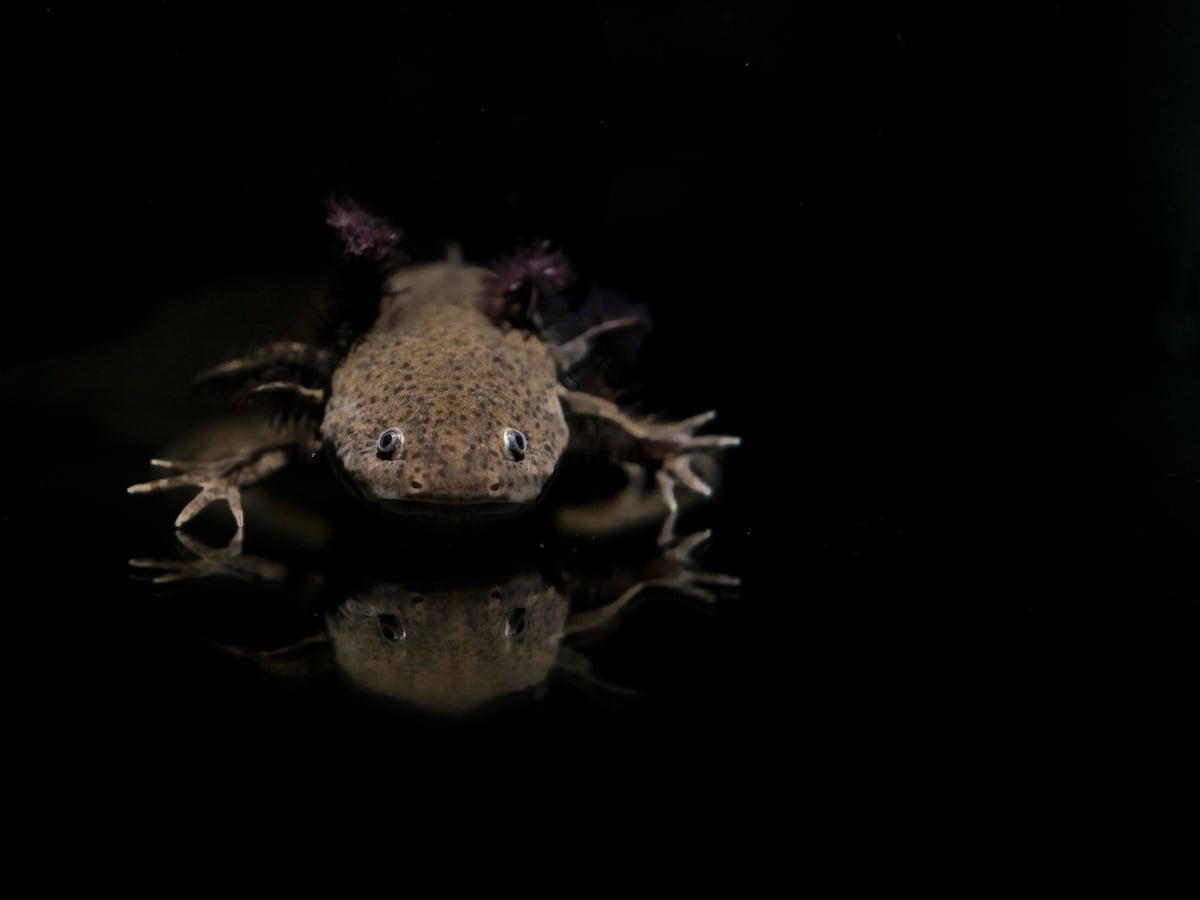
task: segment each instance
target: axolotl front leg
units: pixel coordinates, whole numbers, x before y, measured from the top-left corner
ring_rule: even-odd
[[[641,419],[630,416],[609,399],[588,393],[561,388],[560,396],[565,407],[574,415],[598,417],[614,425],[634,439],[637,462],[654,467],[656,482],[668,512],[659,531],[658,542],[660,546],[670,545],[675,539],[675,527],[680,510],[676,492],[679,484],[703,496],[710,496],[713,488],[691,467],[696,454],[721,448],[737,446],[742,442],[739,437],[728,435],[696,435],[696,430],[713,420],[717,414],[714,409],[678,422]]]
[[[235,448],[231,453],[215,460],[179,460],[151,459],[151,465],[175,470],[176,474],[130,486],[126,491],[131,494],[153,493],[183,487],[197,487],[201,489],[176,517],[175,526],[181,527],[196,517],[209,506],[220,501],[226,502],[239,530],[245,526],[240,490],[262,480],[291,464],[299,445],[314,452],[320,443],[315,434]],[[196,382],[246,375],[269,366],[282,366],[309,371],[326,378],[336,363],[336,357],[328,350],[297,342],[280,342],[265,346],[244,357],[228,361],[197,375]],[[256,385],[249,393],[255,395],[286,392],[302,401],[318,407],[325,403],[326,389],[308,387],[298,382],[274,380]]]
[[[182,487],[197,487],[201,489],[183,509],[174,521],[177,528],[192,520],[213,503],[224,500],[227,504],[239,530],[244,527],[244,515],[241,500],[241,488],[251,485],[286,467],[292,455],[288,445],[254,448],[223,459],[208,461],[197,461],[152,459],[151,464],[157,467],[175,469],[177,474],[127,487],[129,494],[151,493]]]

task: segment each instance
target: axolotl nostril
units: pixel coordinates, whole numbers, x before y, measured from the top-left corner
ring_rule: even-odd
[[[547,326],[547,299],[567,283],[565,259],[547,252],[527,252],[490,269],[467,264],[453,250],[444,261],[418,266],[393,266],[396,230],[353,205],[333,206],[329,222],[339,231],[345,252],[379,263],[386,276],[373,300],[373,323],[358,336],[337,346],[291,341],[275,343],[212,369],[202,377],[257,377],[252,394],[284,396],[308,409],[293,437],[270,445],[246,448],[217,461],[151,461],[178,473],[128,488],[134,494],[185,486],[201,488],[175,520],[181,526],[215,501],[226,500],[240,529],[244,521],[240,491],[317,448],[323,448],[354,493],[391,512],[419,519],[471,523],[510,516],[530,509],[545,495],[565,455],[585,437],[611,444],[606,455],[612,462],[652,471],[666,509],[659,535],[661,545],[674,541],[678,484],[705,496],[711,489],[692,466],[697,457],[741,442],[734,436],[695,433],[716,415],[711,411],[680,421],[662,421],[626,413],[602,390],[581,390],[578,374],[598,343],[638,324],[636,316],[598,316],[568,328]]]

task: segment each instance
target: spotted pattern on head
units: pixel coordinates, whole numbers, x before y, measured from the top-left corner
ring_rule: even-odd
[[[479,297],[484,270],[445,263],[420,271],[386,298],[378,323],[353,347],[333,377],[321,435],[348,480],[364,497],[399,512],[462,514],[469,511],[516,512],[537,501],[550,481],[568,439],[554,363],[540,339],[523,331],[497,329],[469,299]],[[505,429],[517,429],[526,437],[524,455],[515,459]],[[403,442],[384,441],[388,453],[380,453],[380,436],[390,428],[402,432]]]

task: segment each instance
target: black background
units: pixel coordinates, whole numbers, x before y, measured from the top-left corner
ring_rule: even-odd
[[[385,13],[344,8],[232,15],[185,3],[131,12],[38,7],[4,13],[5,229],[7,345],[4,522],[11,614],[5,672],[12,746],[296,742],[323,747],[335,727],[365,743],[399,741],[395,730],[226,685],[206,689],[170,647],[178,609],[157,623],[124,568],[139,553],[156,513],[131,512],[123,487],[146,476],[145,460],[168,436],[174,387],[138,383],[183,373],[196,332],[146,329],[169,299],[300,270],[324,251],[323,199],[350,194],[403,226],[410,255],[431,255],[452,238],[481,261],[534,238],[553,237],[581,271],[651,305],[657,326],[640,371],[646,401],[681,416],[712,406],[745,446],[731,453],[712,561],[744,578],[743,596],[708,617],[644,618],[623,647],[664,688],[667,705],[631,718],[561,701],[484,734],[508,740],[523,729],[573,748],[643,736],[703,755],[723,743],[793,764],[808,753],[829,760],[966,757],[997,746],[1006,760],[1043,758],[1059,746],[1166,745],[1198,712],[1196,527],[1200,520],[1196,258],[1200,25],[1184,3],[1115,15],[1080,4],[1007,4],[965,12],[899,5],[834,14],[792,3],[680,4],[391,5]],[[218,302],[197,319],[218,357],[253,328]]]

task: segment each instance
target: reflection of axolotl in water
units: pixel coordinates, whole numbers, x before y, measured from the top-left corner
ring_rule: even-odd
[[[645,590],[682,591],[704,599],[715,599],[715,592],[736,585],[737,578],[691,570],[687,546],[693,539],[684,539],[674,551],[652,562],[640,574],[602,584],[571,577],[560,583],[535,570],[520,570],[488,580],[450,579],[413,585],[376,581],[348,596],[325,614],[325,640],[334,668],[360,689],[433,712],[460,715],[496,699],[543,686],[552,674],[578,681],[582,686],[624,690],[592,678],[590,660],[571,641],[593,635],[614,624],[622,611]],[[598,595],[591,603],[579,603],[585,592]],[[272,655],[258,657],[269,668]]]
[[[665,545],[675,540],[678,484],[702,496],[711,489],[691,465],[700,457],[740,442],[735,436],[695,434],[716,412],[670,423],[632,415],[612,401],[595,358],[598,345],[620,343],[642,320],[636,315],[608,315],[599,308],[557,315],[554,301],[568,283],[564,259],[543,249],[525,253],[491,270],[464,264],[453,251],[445,261],[416,267],[389,267],[398,233],[353,205],[333,206],[330,219],[354,265],[377,264],[385,275],[381,300],[376,292],[370,299],[371,324],[361,333],[329,342],[280,341],[209,371],[207,378],[241,377],[251,382],[250,392],[290,402],[295,428],[286,441],[248,448],[218,461],[152,461],[179,473],[128,488],[131,494],[188,486],[201,488],[175,520],[182,526],[215,501],[226,500],[240,529],[243,523],[240,490],[322,447],[354,493],[388,511],[440,523],[474,523],[526,511],[543,496],[565,454],[577,450],[652,473],[666,508],[658,541]]]
[[[230,547],[213,549],[184,532],[177,533],[183,548],[198,560],[133,560],[137,568],[162,572],[153,579],[160,584],[185,581],[195,590],[211,575],[260,585],[265,601],[283,596],[287,620],[304,623],[305,638],[265,650],[215,641],[224,654],[246,658],[275,675],[308,676],[332,670],[366,693],[440,715],[463,715],[497,701],[544,690],[552,678],[584,688],[630,695],[637,692],[594,677],[589,657],[575,643],[596,640],[618,626],[622,613],[647,592],[678,592],[710,603],[739,584],[735,577],[699,570],[692,566],[691,551],[708,533],[689,535],[647,559],[606,559],[599,567],[571,554],[572,569],[529,554],[529,547],[489,547],[484,554],[459,554],[454,547],[426,547],[422,553],[396,555],[394,545],[383,536],[355,535],[348,559],[335,555],[326,560],[331,569],[289,574],[287,565],[242,553],[237,537]],[[324,627],[310,631],[316,611]]]

